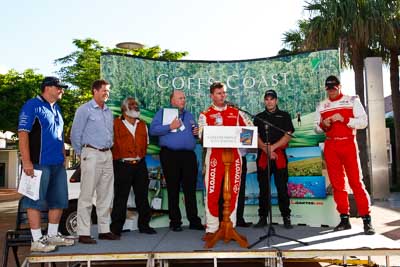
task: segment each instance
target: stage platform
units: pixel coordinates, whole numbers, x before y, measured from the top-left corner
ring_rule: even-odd
[[[219,241],[213,249],[204,249],[204,243],[201,239],[204,234],[204,231],[192,230],[185,227],[183,232],[174,232],[166,228],[158,228],[155,235],[142,234],[137,231],[123,233],[121,240],[115,241],[98,240],[97,245],[86,245],[78,243],[70,247],[60,247],[56,252],[29,255],[23,264],[27,267],[31,263],[68,262],[67,267],[72,263],[81,262],[90,267],[93,262],[142,260],[147,262],[147,266],[168,266],[170,261],[188,259],[186,260],[209,259],[216,267],[220,259],[264,259],[268,266],[282,266],[282,261],[293,259],[317,262],[322,261],[341,264],[354,263],[354,261],[371,262],[371,257],[377,256],[384,257],[386,266],[395,266],[390,263],[392,256],[400,256],[400,243],[379,234],[368,236],[364,235],[362,228],[356,226],[349,230],[334,233],[331,228],[300,226],[296,226],[292,229],[288,230],[281,225],[274,225],[275,232],[280,235],[300,240],[309,244],[306,246],[274,236],[266,239],[250,249],[242,248],[234,241],[227,243]],[[246,236],[251,245],[267,233],[268,228],[242,228],[238,227],[237,231]]]

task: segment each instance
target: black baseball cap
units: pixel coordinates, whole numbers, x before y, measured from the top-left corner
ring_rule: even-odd
[[[340,80],[335,76],[332,75],[328,77],[327,78],[325,82],[325,87],[328,89],[332,89],[336,86],[340,85]]]
[[[44,78],[41,85],[41,89],[44,89],[45,86],[55,86],[60,88],[64,88],[65,89],[69,87],[65,84],[61,83],[61,82],[57,77],[49,76],[48,76]]]
[[[269,96],[273,98],[277,99],[277,94],[275,90],[270,89],[266,91],[264,97],[264,99],[268,97]]]

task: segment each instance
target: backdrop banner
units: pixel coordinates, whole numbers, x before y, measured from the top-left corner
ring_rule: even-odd
[[[308,213],[311,218],[318,217],[324,218],[323,222],[314,221],[314,224],[335,225],[337,216],[333,214],[331,223],[323,216],[314,216],[313,207],[329,206],[334,208],[333,204],[326,204],[333,199],[319,200],[329,194],[329,184],[323,174],[321,151],[319,145],[324,140],[324,136],[315,134],[313,130],[313,120],[317,104],[326,97],[324,87],[325,78],[330,75],[340,75],[339,64],[339,55],[337,50],[323,50],[278,57],[233,61],[168,61],[148,59],[105,52],[101,57],[101,76],[111,83],[110,99],[107,103],[117,117],[120,113],[120,104],[125,97],[132,96],[140,102],[141,118],[149,125],[155,113],[162,107],[170,107],[169,100],[171,92],[175,89],[184,91],[186,95],[186,107],[197,119],[200,112],[208,107],[211,103],[209,96],[209,85],[215,81],[225,82],[227,89],[227,99],[252,114],[256,114],[264,110],[263,98],[266,90],[271,89],[277,91],[279,108],[288,112],[292,117],[295,128],[295,138],[292,138],[287,151],[289,160],[289,186],[291,196],[302,199],[320,199],[309,203],[324,203],[324,205],[310,205],[302,216],[297,213],[296,218],[306,218]],[[152,184],[150,198],[157,198],[157,204],[161,198],[161,203],[153,207],[161,207],[160,212],[164,212],[168,209],[167,204],[165,183],[158,157],[159,150],[158,139],[151,137],[146,159],[151,179],[160,181]],[[258,203],[258,185],[256,174],[254,150],[247,154],[248,168],[246,187],[246,211],[255,210]],[[196,151],[199,168],[197,187],[200,193],[204,189],[202,173],[202,147],[197,144]],[[298,202],[292,202],[293,209]]]

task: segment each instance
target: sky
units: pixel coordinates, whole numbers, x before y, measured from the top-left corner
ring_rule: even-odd
[[[186,0],[116,0],[112,1],[100,0],[70,0],[66,1],[52,0],[19,0],[11,1],[1,0],[0,33],[0,74],[10,69],[22,71],[30,67],[45,75],[54,75],[60,66],[54,65],[54,60],[66,56],[75,50],[73,39],[92,38],[99,41],[103,46],[112,47],[121,42],[139,42],[149,47],[158,45],[163,49],[169,49],[173,51],[186,51],[190,54],[183,59],[202,60],[228,60],[262,58],[275,56],[283,47],[282,38],[284,32],[297,28],[297,21],[309,15],[303,10],[305,0]],[[352,71],[343,71],[341,76],[343,88],[349,93],[354,93],[354,77]],[[388,74],[384,72],[385,96],[389,94],[388,83]]]

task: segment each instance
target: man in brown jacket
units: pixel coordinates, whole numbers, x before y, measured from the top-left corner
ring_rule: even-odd
[[[110,228],[113,233],[120,236],[126,219],[127,202],[131,187],[133,188],[135,196],[135,201],[139,216],[138,219],[138,228],[140,233],[155,234],[156,232],[149,224],[151,217],[151,210],[148,201],[148,187],[149,183],[147,166],[145,161],[145,157],[148,144],[148,130],[145,122],[139,119],[140,111],[137,101],[133,97],[127,97],[122,103],[121,110],[122,115],[114,120],[114,145],[112,149],[114,168],[114,196],[113,207],[111,215],[112,222]]]

